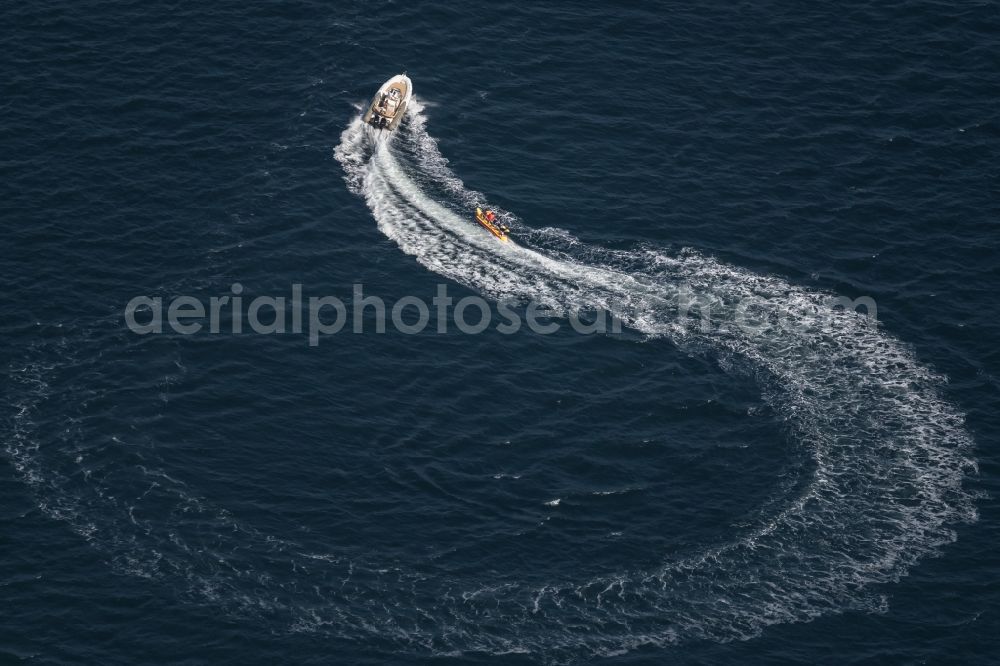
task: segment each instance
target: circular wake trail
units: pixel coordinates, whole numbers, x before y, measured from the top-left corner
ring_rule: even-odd
[[[429,270],[497,299],[533,299],[560,311],[606,309],[644,336],[667,339],[688,353],[712,356],[723,370],[753,377],[807,462],[797,468],[799,476],[759,510],[756,522],[683,559],[667,559],[650,570],[616,570],[595,578],[566,574],[559,580],[490,579],[421,567],[419,572],[335,552],[314,552],[292,540],[264,533],[205,500],[165,465],[152,444],[124,446],[119,436],[88,436],[89,404],[112,397],[121,389],[86,343],[114,349],[121,344],[118,318],[99,321],[72,340],[61,335],[55,345],[42,341],[9,367],[12,413],[4,451],[21,479],[34,491],[40,511],[69,525],[123,573],[166,582],[185,598],[276,626],[356,641],[394,639],[402,650],[441,654],[522,652],[552,662],[696,639],[724,641],[755,636],[768,626],[851,609],[878,610],[885,605],[873,586],[903,577],[914,563],[955,539],[954,524],[975,519],[974,496],[961,485],[975,465],[961,414],[939,395],[944,379],[918,363],[908,348],[853,311],[831,311],[829,294],[812,292],[775,277],[758,275],[689,250],[673,253],[660,250],[611,251],[582,243],[562,230],[529,228],[509,212],[498,211],[516,239],[504,245],[470,221],[469,211],[487,198],[469,189],[447,168],[418,101],[412,100],[407,121],[385,142],[356,119],[345,129],[335,153],[351,190],[363,198],[382,232]],[[677,315],[694,300],[694,313],[711,312],[707,326]],[[145,436],[123,428],[126,439]]]
[[[451,612],[462,638],[449,640],[457,649],[587,647],[603,653],[696,637],[723,640],[753,636],[769,624],[804,620],[850,608],[876,609],[883,603],[869,586],[897,579],[917,560],[956,538],[950,524],[976,519],[972,498],[961,483],[975,466],[961,414],[939,396],[943,379],[915,361],[912,352],[857,312],[830,309],[830,294],[813,293],[774,277],[758,275],[688,250],[675,255],[657,251],[611,252],[586,246],[559,230],[530,231],[506,211],[500,215],[540,249],[500,243],[469,222],[469,209],[486,203],[482,194],[468,190],[451,171],[426,127],[426,116],[416,102],[408,125],[389,141],[374,142],[358,119],[345,130],[336,152],[350,187],[365,200],[382,232],[428,269],[495,298],[535,299],[562,311],[603,308],[617,312],[625,325],[651,337],[666,337],[685,350],[715,355],[723,369],[752,375],[811,461],[804,482],[765,509],[757,526],[690,559],[666,562],[654,571],[614,573],[596,580],[567,581],[534,588],[514,582],[466,590]],[[771,326],[735,326],[731,316],[713,317],[707,329],[678,317],[678,305],[693,295],[714,314],[752,313],[753,321]]]

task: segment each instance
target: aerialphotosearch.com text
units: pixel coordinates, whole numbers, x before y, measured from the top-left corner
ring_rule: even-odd
[[[806,311],[769,311],[765,302],[725,303],[695,293],[684,284],[668,296],[642,295],[623,302],[600,302],[577,308],[555,308],[547,303],[525,299],[501,300],[492,305],[488,300],[472,294],[456,300],[448,294],[448,284],[438,284],[431,301],[417,296],[403,296],[390,305],[378,295],[365,295],[363,284],[352,284],[351,297],[346,300],[333,295],[304,297],[302,284],[292,284],[289,296],[245,296],[242,283],[232,283],[230,293],[205,299],[183,294],[167,301],[161,296],[140,295],[129,300],[123,312],[127,328],[137,335],[160,334],[169,331],[180,335],[257,333],[263,335],[306,334],[309,346],[318,346],[322,337],[342,333],[385,333],[390,325],[396,332],[413,335],[425,333],[433,320],[432,332],[449,334],[451,324],[461,333],[478,335],[492,326],[501,334],[513,334],[525,329],[544,336],[559,331],[566,323],[577,334],[620,334],[624,322],[655,311],[656,319],[708,333],[731,329],[732,325],[750,334],[761,334],[774,327],[832,326],[846,313],[863,317],[874,326],[876,318],[875,302],[870,298],[829,297],[822,308],[813,307]]]

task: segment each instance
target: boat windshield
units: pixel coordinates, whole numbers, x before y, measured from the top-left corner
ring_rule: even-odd
[[[382,98],[379,105],[381,111],[385,114],[391,116],[396,112],[400,102],[400,90],[393,88],[388,91]]]

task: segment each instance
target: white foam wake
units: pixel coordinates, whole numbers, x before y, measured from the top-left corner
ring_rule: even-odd
[[[801,621],[847,609],[878,609],[883,602],[872,586],[902,577],[914,563],[955,538],[954,523],[975,518],[973,498],[961,485],[974,463],[960,413],[939,395],[942,379],[916,361],[908,348],[849,311],[814,321],[810,314],[826,307],[826,297],[774,277],[758,275],[691,251],[610,251],[586,245],[562,230],[530,228],[507,211],[501,215],[525,242],[502,244],[468,221],[468,209],[486,201],[453,174],[426,127],[427,117],[414,99],[408,120],[390,141],[377,141],[357,119],[346,128],[335,151],[349,187],[366,201],[381,231],[428,269],[496,298],[532,298],[564,310],[604,307],[620,312],[626,325],[648,336],[666,338],[692,353],[710,353],[724,370],[751,375],[811,464],[802,467],[803,477],[762,508],[756,524],[707,546],[695,556],[666,560],[652,570],[611,572],[598,578],[575,579],[572,572],[545,584],[403,570],[339,553],[317,553],[288,539],[265,534],[211,504],[165,468],[152,446],[123,445],[117,436],[88,437],[85,405],[120,390],[86,343],[96,341],[106,349],[151,343],[120,340],[116,318],[78,333],[79,350],[62,338],[53,349],[32,349],[7,369],[16,399],[4,451],[22,480],[34,489],[41,511],[70,525],[123,573],[169,581],[186,597],[277,626],[363,641],[373,637],[436,653],[526,652],[552,662],[698,638],[721,641],[755,636],[770,624]],[[676,305],[686,290],[702,296],[720,314],[741,305],[761,316],[793,322],[759,334],[735,325],[703,332],[676,319]],[[77,413],[60,407],[81,403]]]
[[[943,379],[918,363],[907,348],[852,311],[832,315],[819,325],[809,315],[828,308],[828,294],[811,292],[774,277],[758,275],[688,250],[674,255],[659,251],[611,252],[586,246],[560,230],[529,232],[538,249],[499,243],[467,221],[469,208],[486,200],[455,177],[426,127],[427,119],[419,103],[412,104],[410,121],[391,142],[374,145],[357,119],[344,131],[336,153],[352,189],[366,201],[381,231],[428,269],[496,298],[532,298],[562,309],[609,307],[624,313],[625,324],[649,336],[666,337],[690,351],[712,351],[725,369],[752,374],[759,380],[765,398],[784,417],[790,431],[814,462],[810,480],[769,508],[757,527],[683,561],[667,561],[655,571],[622,574],[531,589],[515,584],[463,591],[464,604],[451,615],[470,622],[500,617],[506,629],[502,640],[489,631],[464,627],[462,648],[532,647],[527,637],[545,625],[547,646],[585,646],[604,652],[696,636],[721,640],[754,636],[767,624],[805,620],[849,608],[879,606],[879,598],[868,591],[872,584],[898,579],[916,561],[956,537],[949,523],[976,518],[972,500],[961,483],[974,464],[961,415],[938,395]],[[732,325],[704,333],[677,320],[675,306],[683,288],[701,296],[719,313],[737,307],[795,324],[756,333]],[[528,232],[507,212],[507,220]]]

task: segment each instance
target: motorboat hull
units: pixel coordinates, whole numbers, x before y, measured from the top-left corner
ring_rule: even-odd
[[[363,116],[364,122],[378,129],[393,130],[398,127],[404,116],[412,95],[412,83],[405,73],[393,77],[384,83],[376,93]]]

